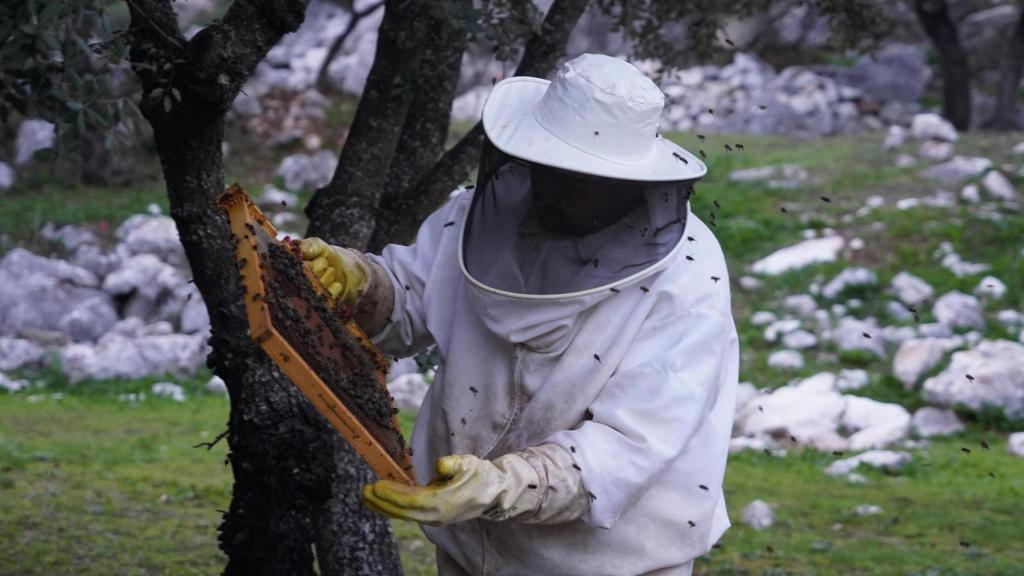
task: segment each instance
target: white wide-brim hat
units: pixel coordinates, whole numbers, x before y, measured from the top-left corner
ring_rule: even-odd
[[[658,134],[658,126],[664,105],[664,95],[653,82],[632,65],[622,60],[602,55],[585,54],[563,64],[553,81],[529,77],[511,77],[495,85],[484,107],[482,120],[487,137],[500,150],[512,156],[536,163],[577,172],[618,179],[640,181],[681,181],[698,179],[706,174],[706,165],[689,152]]]

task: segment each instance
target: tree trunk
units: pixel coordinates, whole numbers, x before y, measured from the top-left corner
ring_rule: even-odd
[[[250,339],[232,241],[225,218],[213,201],[225,189],[221,151],[225,112],[256,65],[283,34],[296,29],[302,21],[306,3],[293,0],[236,1],[221,22],[213,24],[188,41],[178,32],[169,0],[131,0],[131,61],[144,86],[140,110],[152,125],[174,219],[197,286],[203,296],[212,322],[208,365],[225,380],[231,400],[228,424],[229,459],[234,477],[232,501],[220,527],[220,546],[228,558],[225,575],[314,575],[314,553],[320,561],[320,574],[388,575],[402,572],[387,520],[366,510],[353,496],[370,475],[362,461]]]
[[[415,181],[413,188],[395,197],[380,214],[379,221],[370,245],[370,250],[378,250],[389,242],[406,243],[411,242],[420,223],[442,204],[451,190],[466,179],[476,164],[484,138],[483,122],[478,122],[468,133]],[[555,0],[546,14],[540,30],[528,40],[515,75],[546,77],[564,53],[570,35],[589,4],[589,0]]]
[[[333,244],[362,249],[370,239],[379,201],[407,113],[418,89],[415,81],[423,58],[423,47],[430,21],[428,3],[403,0],[388,0],[379,32],[374,63],[371,69],[331,182],[316,191],[305,210],[310,222],[307,235],[320,237]]]
[[[994,109],[991,116],[985,121],[982,127],[986,129],[1006,131],[1022,129],[1018,116],[1019,108],[1018,94],[1024,65],[1024,11],[1023,9],[1013,33],[1007,44],[1000,63],[1000,80]]]
[[[948,12],[945,0],[914,0],[915,11],[924,30],[938,50],[942,76],[943,92],[942,115],[959,130],[966,130],[970,128],[971,105],[970,79],[967,55],[960,41],[957,29]]]

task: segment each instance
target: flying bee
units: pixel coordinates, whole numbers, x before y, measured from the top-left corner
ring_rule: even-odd
[[[443,227],[446,228],[454,225],[456,223],[453,221],[449,221],[444,224]]]
[[[732,152],[733,150],[733,149],[729,144],[725,144],[724,147],[727,151]]]
[[[720,280],[721,278],[717,276],[711,276],[711,279],[717,284]]]
[[[833,202],[832,201],[829,197],[821,195],[820,198],[823,202],[829,203]]]
[[[970,374],[965,374],[966,379],[970,381],[970,382],[974,382],[975,380],[975,378]]]
[[[600,363],[601,363],[601,361],[600,356],[596,353],[594,354],[593,355],[594,359]]]

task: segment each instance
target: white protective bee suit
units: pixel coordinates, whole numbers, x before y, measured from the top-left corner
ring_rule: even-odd
[[[390,320],[372,339],[387,355],[408,356],[436,343],[442,360],[418,416],[412,440],[416,473],[422,482],[432,478],[435,460],[448,454],[470,454],[487,460],[519,453],[536,472],[536,481],[511,518],[496,521],[482,518],[422,529],[437,548],[440,575],[689,575],[693,559],[706,552],[729,526],[722,486],[733,416],[739,345],[730,309],[729,279],[721,249],[709,228],[690,212],[687,200],[692,184],[706,169],[695,157],[655,133],[664,98],[654,85],[624,61],[588,54],[565,64],[554,81],[514,77],[497,85],[483,114],[489,140],[476,189],[461,191],[425,221],[411,246],[391,245],[369,258],[386,272],[394,291]],[[541,165],[645,183],[631,207],[614,224],[580,234],[554,233],[537,223],[539,194],[531,184]]]

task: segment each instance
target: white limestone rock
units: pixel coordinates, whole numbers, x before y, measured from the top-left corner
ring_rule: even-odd
[[[843,428],[854,433],[848,437],[848,448],[852,450],[875,449],[883,448],[906,437],[910,430],[911,414],[899,404],[881,402],[865,397],[848,395],[840,423]]]
[[[951,291],[936,299],[932,312],[937,321],[953,328],[974,328],[983,329],[986,325],[981,305],[976,297],[957,291]]]
[[[764,450],[774,451],[779,449],[779,443],[773,438],[765,434],[750,436],[737,436],[730,439],[729,452],[731,454],[747,450],[766,451]]]
[[[749,382],[740,382],[737,387],[736,391],[735,412],[739,412],[751,401],[761,396],[762,391]]]
[[[0,336],[0,371],[15,370],[21,368],[38,366],[44,358],[46,352],[44,348],[29,340],[4,336]]]
[[[192,376],[205,362],[208,349],[205,335],[164,334],[134,337],[127,337],[112,330],[103,336],[95,345],[82,343],[70,344],[60,349],[61,369],[73,384],[85,379],[109,379],[114,378],[133,379],[169,373],[179,377]]]
[[[926,380],[923,386],[923,397],[932,404],[951,408],[960,405],[976,410],[991,408],[998,409],[1011,418],[1024,417],[1024,345],[1006,340],[984,340],[975,348],[954,353],[949,366],[939,374]]]
[[[807,170],[798,165],[788,164],[775,166],[768,166],[735,170],[729,173],[730,181],[739,183],[760,182],[766,182],[769,188],[778,189],[792,189],[801,187],[809,178]]]
[[[956,183],[979,176],[993,166],[990,159],[979,157],[967,157],[958,155],[945,162],[934,165],[922,171],[922,176],[948,183]]]
[[[815,335],[805,330],[798,330],[784,334],[782,339],[782,343],[786,348],[800,350],[812,348],[818,344],[818,340]]]
[[[997,312],[997,321],[1006,328],[1011,329],[1024,325],[1024,314],[1012,309],[1004,309]]]
[[[768,342],[776,342],[780,335],[784,335],[799,329],[800,325],[800,320],[793,318],[784,318],[773,322],[767,326],[764,332],[764,339]]]
[[[12,188],[16,180],[16,176],[14,170],[5,162],[0,162],[0,192],[8,190]]]
[[[907,131],[903,126],[897,125],[890,125],[882,146],[883,151],[888,151],[898,148],[904,144],[907,135]]]
[[[918,154],[920,157],[933,162],[937,162],[945,160],[951,157],[954,152],[954,147],[952,143],[933,140],[927,140],[921,144],[918,150]]]
[[[262,207],[282,208],[289,207],[294,208],[298,207],[299,200],[296,194],[282,190],[272,185],[269,185],[264,188],[263,192],[257,201],[258,205]]]
[[[912,389],[921,376],[936,366],[945,358],[946,354],[962,345],[962,341],[957,338],[923,338],[904,341],[896,352],[893,361],[893,375],[908,389]]]
[[[1006,284],[999,279],[993,276],[985,276],[972,291],[977,297],[995,300],[999,300],[1003,298],[1006,292],[1007,288]]]
[[[963,431],[965,427],[956,414],[951,410],[932,407],[923,407],[915,412],[912,419],[913,429],[918,436],[926,438],[951,435]]]
[[[960,193],[960,198],[965,202],[972,204],[978,204],[981,200],[980,192],[977,184],[969,184],[964,186]]]
[[[806,294],[796,294],[787,296],[783,300],[783,308],[788,311],[800,316],[811,316],[817,308],[817,303],[813,296]]]
[[[901,153],[896,156],[894,164],[899,168],[908,168],[913,167],[917,163],[917,159],[913,155],[906,153]]]
[[[750,291],[754,291],[758,289],[763,285],[762,281],[752,276],[743,275],[739,278],[738,282],[740,286],[743,290]]]
[[[828,372],[822,372],[793,385],[783,386],[746,404],[741,412],[737,414],[734,428],[740,435],[753,436],[761,434],[784,438],[793,437],[802,444],[808,444],[822,450],[846,449],[846,440],[837,433],[838,425],[846,406],[846,400],[835,388],[835,376]]]
[[[393,397],[395,406],[400,410],[414,411],[418,411],[428,390],[429,386],[424,376],[418,372],[414,372],[397,377],[388,386],[389,391]]]
[[[834,299],[838,296],[845,290],[851,287],[870,286],[878,284],[878,278],[875,272],[869,269],[861,267],[852,267],[845,269],[824,286],[822,290],[822,295],[829,299]]]
[[[769,355],[767,363],[771,368],[778,370],[798,370],[804,367],[804,360],[802,355],[799,351],[793,350],[779,350]]]
[[[905,271],[894,276],[891,282],[891,287],[896,294],[900,301],[908,305],[916,306],[931,298],[934,293],[932,286],[920,278]]]
[[[841,351],[847,351],[864,350],[872,353],[881,358],[885,358],[885,345],[875,318],[860,319],[848,316],[841,319],[833,330],[829,334],[829,339],[834,342]]]
[[[836,381],[836,386],[839,391],[853,391],[858,390],[868,385],[869,381],[869,375],[864,369],[842,369],[838,374]]]
[[[879,469],[897,470],[912,462],[913,458],[909,453],[901,451],[881,450],[871,450],[854,456],[834,461],[825,469],[825,473],[830,476],[843,476],[850,473],[861,465]]]
[[[759,531],[768,528],[774,524],[774,518],[773,505],[761,500],[755,500],[744,508],[741,514],[741,518],[743,522],[752,528]]]
[[[882,329],[881,334],[883,340],[888,344],[895,345],[899,345],[906,341],[919,337],[916,330],[913,326],[887,326]]]
[[[184,402],[186,398],[184,390],[180,385],[170,382],[159,382],[153,384],[151,388],[151,393],[155,396],[169,398],[177,402]]]
[[[57,330],[66,335],[74,341],[93,341],[98,339],[117,323],[118,315],[112,298],[106,294],[97,291],[97,293],[74,304],[72,308],[58,320]]]
[[[880,506],[872,504],[862,504],[854,507],[854,513],[859,516],[867,516],[880,514],[883,510]]]
[[[761,326],[769,324],[776,321],[777,318],[775,314],[769,311],[761,310],[751,315],[750,320],[751,324],[755,326]]]
[[[778,250],[754,263],[751,270],[755,273],[772,276],[781,274],[786,271],[798,269],[812,264],[835,261],[845,242],[841,235],[807,240],[794,245]]]
[[[958,138],[957,131],[951,123],[938,114],[932,113],[922,113],[914,116],[911,122],[910,133],[915,139],[922,140],[932,139],[947,142],[956,142]]]
[[[997,170],[991,170],[982,179],[982,185],[989,194],[998,199],[1006,201],[1016,201],[1018,198],[1018,193],[1007,177]]]
[[[4,373],[0,371],[0,389],[5,390],[11,393],[20,391],[28,387],[30,383],[26,380],[22,379],[14,379],[8,376]]]
[[[28,119],[21,122],[17,130],[14,161],[16,165],[23,165],[30,161],[35,152],[53,147],[56,133],[54,124],[41,119]]]
[[[218,376],[213,375],[205,385],[207,392],[217,395],[223,395],[227,394],[227,387],[225,381]]]
[[[1024,458],[1024,432],[1017,432],[1009,435],[1007,441],[1007,453]]]

